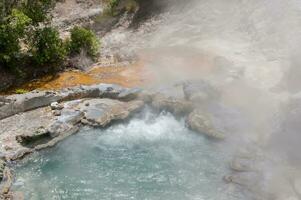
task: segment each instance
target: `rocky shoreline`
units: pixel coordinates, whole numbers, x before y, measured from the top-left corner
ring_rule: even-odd
[[[203,82],[184,82],[173,87],[175,96],[166,92],[148,91],[137,88],[124,88],[118,85],[102,84],[87,86],[81,86],[55,91],[33,91],[25,94],[5,96],[0,97],[0,148],[1,154],[0,173],[2,181],[0,199],[18,199],[13,191],[10,190],[14,179],[13,174],[10,169],[15,163],[31,153],[47,148],[53,147],[57,143],[74,134],[83,126],[89,126],[101,128],[105,128],[116,122],[122,121],[127,119],[137,112],[141,111],[146,104],[159,112],[164,110],[170,112],[178,117],[186,118],[187,127],[213,140],[213,142],[226,140],[230,136],[215,123],[216,119],[212,113],[205,109],[212,99],[218,99],[218,90]],[[267,194],[263,191],[264,177],[263,173],[265,164],[268,162],[272,163],[261,154],[260,148],[254,144],[249,150],[234,156],[233,161],[229,164],[234,173],[224,177],[225,182],[242,188],[256,194],[256,199],[267,199]],[[250,148],[246,146],[245,149]]]
[[[1,156],[3,159],[3,167],[0,172],[3,173],[3,182],[11,182],[13,178],[5,176],[5,172],[8,167],[4,167],[5,165],[9,166],[14,162],[23,158],[27,155],[39,150],[51,147],[67,137],[77,132],[81,126],[90,126],[103,128],[109,126],[112,122],[125,120],[143,108],[147,104],[159,111],[166,110],[178,116],[185,116],[192,112],[194,108],[194,103],[188,98],[178,98],[164,95],[163,93],[151,92],[136,88],[124,88],[117,85],[105,84],[88,86],[82,86],[56,91],[33,91],[25,94],[5,96],[1,97],[0,118],[1,124],[0,126],[3,131],[0,136],[1,140]],[[194,116],[190,116],[187,120],[187,124],[193,129],[201,133],[205,133],[211,137],[216,137],[214,130],[207,117],[205,123],[199,123]],[[10,184],[3,184],[2,197],[10,196],[9,190]],[[194,90],[192,92],[196,93],[198,91]]]

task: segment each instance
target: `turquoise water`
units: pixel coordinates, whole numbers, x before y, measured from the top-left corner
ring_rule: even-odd
[[[26,199],[57,199],[126,200],[130,199],[137,200],[218,200],[244,199],[240,195],[222,181],[222,176],[228,173],[227,164],[229,157],[223,150],[223,144],[209,141],[204,137],[189,131],[185,126],[183,120],[177,120],[169,114],[165,113],[158,115],[148,112],[124,124],[117,124],[105,130],[95,129],[84,129],[78,134],[73,136],[51,149],[32,156],[29,160],[19,165],[16,169],[16,179],[14,190],[23,192]]]

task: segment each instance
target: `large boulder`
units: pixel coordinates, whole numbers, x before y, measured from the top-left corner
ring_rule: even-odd
[[[207,82],[203,80],[199,80],[195,81],[187,81],[183,83],[183,91],[186,99],[193,102],[198,103],[205,103],[214,100],[218,99],[220,96],[220,95],[217,89],[215,88]]]
[[[80,110],[84,113],[84,117],[82,121],[82,123],[93,126],[104,127],[114,121],[123,120],[127,118],[139,110],[143,107],[144,103],[143,101],[135,100],[137,101],[123,102],[119,101],[110,99],[91,99],[83,102],[83,104],[80,104],[78,108]]]
[[[211,138],[218,139],[223,139],[226,137],[225,136],[214,124],[212,120],[212,117],[207,113],[203,113],[201,110],[197,109],[196,109],[188,115],[186,119],[186,123],[190,129],[199,133],[204,134],[209,137]]]
[[[165,110],[172,113],[176,115],[183,115],[187,114],[191,112],[193,108],[192,104],[190,102],[183,99],[177,99],[172,97],[168,97],[160,93],[153,96],[151,106],[156,109],[159,110]]]

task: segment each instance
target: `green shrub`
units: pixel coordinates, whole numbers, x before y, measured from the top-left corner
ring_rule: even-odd
[[[59,34],[57,30],[53,28],[49,27],[45,27],[45,28],[37,30],[34,38],[32,50],[33,55],[34,59],[37,63],[37,64],[44,65],[48,65],[59,64],[63,62],[66,59],[67,51],[62,40],[59,36]]]
[[[125,6],[126,11],[130,13],[132,13],[138,10],[139,8],[139,7],[138,3],[134,0],[128,0]]]
[[[82,52],[80,51],[85,51],[89,57],[90,56],[91,58],[95,58],[99,52],[100,43],[98,39],[94,33],[90,30],[80,27],[74,27],[71,31],[70,51],[73,54],[78,54]]]
[[[106,17],[115,17],[125,12],[131,13],[135,12],[139,9],[139,5],[136,0],[106,0],[107,4],[106,9],[105,9],[103,14],[102,15]]]
[[[116,9],[120,2],[120,0],[107,0],[107,6],[104,12],[106,14],[104,15],[110,16],[114,16],[118,15],[119,12]]]
[[[49,13],[50,9],[54,7],[56,2],[56,0],[26,0],[28,1],[23,1],[22,5],[22,9],[25,14],[30,18],[31,18],[33,23],[36,24],[43,22],[49,19]]]
[[[24,13],[18,10],[14,9],[13,9],[11,14],[7,17],[5,22],[0,23],[0,65],[4,66],[6,68],[10,68],[14,65],[13,61],[14,63],[21,55],[20,49],[21,49],[20,45],[20,41],[24,36],[25,32],[31,21]]]
[[[3,67],[8,68],[10,64],[10,63],[20,52],[19,37],[17,33],[10,27],[6,25],[0,25],[0,65],[5,66]]]
[[[30,18],[21,11],[16,9],[13,9],[11,14],[8,18],[8,26],[10,26],[12,30],[16,31],[19,36],[19,37],[23,37],[27,28],[30,24],[32,22],[31,18]]]

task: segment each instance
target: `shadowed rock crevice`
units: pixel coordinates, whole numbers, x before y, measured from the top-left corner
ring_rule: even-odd
[[[34,147],[42,144],[46,144],[53,139],[48,131],[43,131],[45,132],[38,132],[33,135],[20,135],[16,136],[16,140],[23,146],[29,148],[34,148]]]

